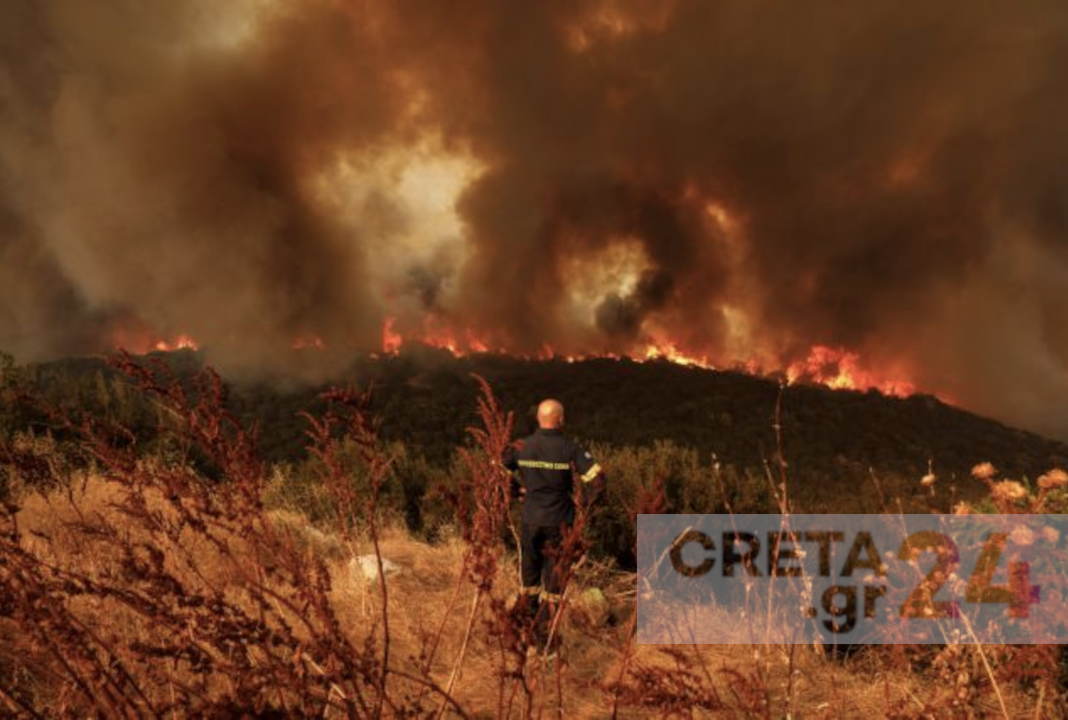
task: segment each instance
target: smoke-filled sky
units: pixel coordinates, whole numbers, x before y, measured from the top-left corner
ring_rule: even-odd
[[[880,378],[900,378],[1010,423],[1068,438],[1068,8],[1064,0],[960,3],[602,0],[529,2],[406,0],[6,0],[0,25],[0,347],[25,360],[108,350],[133,338],[190,335],[223,370],[294,373],[311,355],[289,350],[296,339],[319,338],[328,348],[314,360],[328,371],[356,348],[380,348],[385,318],[406,337],[447,332],[513,352],[628,353],[657,343],[724,364],[754,360],[769,369],[804,359],[815,344],[847,348]]]

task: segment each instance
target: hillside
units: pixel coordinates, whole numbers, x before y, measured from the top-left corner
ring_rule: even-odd
[[[416,348],[406,355],[361,363],[357,376],[372,382],[387,433],[429,449],[458,443],[471,420],[476,387],[469,373],[485,376],[506,407],[516,411],[519,433],[532,430],[534,406],[545,396],[558,396],[569,409],[569,431],[589,441],[617,445],[650,445],[660,439],[696,448],[704,455],[715,453],[722,462],[744,467],[758,467],[775,455],[774,415],[779,389],[776,381],[735,372],[712,371],[661,361],[645,362],[605,359],[578,362],[518,360],[487,355],[456,359],[447,354]],[[923,476],[930,460],[939,475],[965,477],[976,462],[991,461],[1009,475],[1035,476],[1068,459],[1068,445],[1012,428],[922,395],[903,399],[885,396],[876,391],[856,392],[801,385],[785,388],[782,399],[782,423],[785,453],[794,475],[829,474],[845,479],[873,467],[878,471]]]
[[[403,444],[407,454],[434,468],[447,468],[473,420],[477,387],[473,372],[487,379],[505,409],[515,412],[517,436],[531,431],[534,406],[545,396],[559,397],[568,409],[568,430],[609,457],[620,451],[633,460],[644,453],[678,459],[655,463],[673,498],[680,498],[681,475],[718,465],[740,484],[766,485],[766,466],[776,460],[775,412],[780,390],[774,379],[681,366],[665,361],[642,362],[608,359],[534,361],[486,354],[457,358],[445,351],[410,345],[394,356],[360,356],[337,382],[371,389],[371,407],[385,440]],[[991,462],[1008,477],[1033,478],[1055,466],[1068,465],[1068,445],[1009,427],[923,395],[900,399],[873,391],[859,392],[801,385],[784,388],[781,399],[782,442],[792,494],[804,511],[877,512],[897,499],[945,510],[954,499],[974,499],[984,488],[968,476],[976,463]],[[229,405],[243,420],[260,428],[260,454],[272,463],[298,464],[304,461],[307,425],[297,413],[322,409],[317,395],[328,385],[299,387],[278,383],[232,381]],[[149,434],[158,417],[149,409],[137,406],[136,399],[103,360],[83,357],[25,368],[31,383],[59,403],[103,412]],[[427,478],[407,481],[404,501],[412,526],[421,525]],[[179,376],[191,376],[202,364],[201,354],[184,351],[153,356],[167,361]],[[918,482],[931,469],[939,479],[937,495],[917,497]],[[712,511],[717,508],[679,501],[673,510]],[[649,482],[649,468],[634,460],[640,481]]]

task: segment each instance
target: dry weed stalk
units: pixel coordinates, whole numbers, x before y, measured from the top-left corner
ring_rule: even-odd
[[[83,512],[80,496],[70,489],[71,519],[58,526],[54,535],[28,538],[19,530],[15,508],[7,505],[0,515],[0,596],[4,597],[0,623],[12,623],[26,639],[21,649],[50,670],[49,689],[31,697],[24,687],[0,677],[0,693],[10,706],[27,715],[96,713],[109,717],[155,717],[171,714],[210,715],[280,713],[298,715],[332,713],[360,717],[417,713],[422,706],[391,686],[398,682],[420,686],[455,704],[429,676],[394,670],[390,663],[386,586],[381,583],[383,636],[342,626],[329,570],[321,559],[299,549],[290,529],[277,527],[262,502],[265,471],[255,454],[255,439],[225,407],[225,389],[218,375],[207,369],[191,386],[172,377],[164,365],[143,366],[123,355],[116,363],[159,406],[163,432],[182,451],[176,459],[145,459],[130,433],[86,419],[75,421],[50,413],[58,427],[77,436],[94,467],[92,484],[107,501],[96,512]],[[312,451],[324,462],[326,482],[345,511],[346,531],[363,524],[378,552],[375,505],[389,467],[355,394],[335,390],[326,397],[344,409],[312,423]],[[344,437],[361,447],[363,471],[342,465],[335,447]],[[65,556],[60,534],[82,547],[83,558]],[[355,486],[363,484],[367,493],[362,507],[357,504]]]

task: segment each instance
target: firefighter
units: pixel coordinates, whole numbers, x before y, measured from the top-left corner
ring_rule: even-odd
[[[563,434],[564,408],[558,400],[547,399],[540,403],[537,412],[538,430],[525,439],[518,450],[511,448],[504,453],[503,464],[508,470],[518,473],[518,492],[523,498],[521,521],[521,563],[522,587],[518,605],[534,619],[535,636],[540,645],[549,642],[549,623],[562,596],[567,568],[558,567],[552,552],[561,544],[564,531],[574,523],[576,510],[574,502],[575,476],[580,480],[579,499],[588,506],[604,488],[604,478],[601,468],[590,454]]]

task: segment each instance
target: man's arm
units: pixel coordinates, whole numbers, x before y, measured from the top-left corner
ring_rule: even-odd
[[[505,450],[501,459],[501,465],[510,473],[511,482],[509,490],[510,498],[514,499],[525,497],[525,490],[520,481],[517,472],[519,468],[518,459],[518,453],[515,447],[510,445]]]
[[[603,470],[590,453],[576,445],[574,453],[573,462],[581,483],[581,496],[584,504],[588,507],[600,497],[605,487],[605,476]]]
[[[508,445],[503,452],[501,460],[501,465],[508,471],[513,472],[518,469],[518,454],[516,448],[512,445]]]

